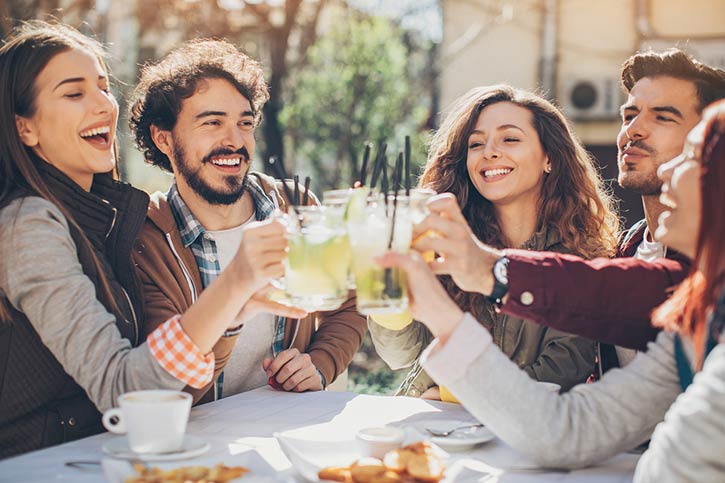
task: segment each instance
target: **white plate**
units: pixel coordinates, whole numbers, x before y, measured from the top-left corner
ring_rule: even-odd
[[[274,436],[277,440],[283,452],[290,462],[297,473],[308,482],[319,482],[318,473],[321,468],[328,466],[344,466],[350,464],[360,457],[355,441],[345,441],[327,442],[302,439],[281,433],[275,433]]]
[[[241,455],[226,455],[219,460],[219,455],[200,459],[191,464],[195,466],[205,466],[210,467],[220,463],[229,466],[242,466],[250,468],[251,472],[231,481],[235,483],[240,480],[246,483],[290,483],[278,477],[274,468],[270,467],[258,453],[248,452]],[[104,458],[101,463],[107,483],[123,483],[128,479],[139,475],[129,461],[109,458]],[[152,465],[163,470],[172,470],[184,466],[189,466],[189,463],[160,462]]]
[[[426,435],[429,440],[433,443],[448,451],[461,451],[472,448],[473,446],[490,441],[495,437],[491,431],[484,427],[474,427],[457,431],[446,437],[432,437],[426,430],[426,428],[438,431],[445,431],[477,423],[468,420],[438,419],[416,421],[414,425],[416,430]]]
[[[136,453],[131,450],[126,436],[122,436],[116,437],[105,442],[102,446],[102,450],[106,453],[115,457],[125,459],[137,459],[145,462],[162,461],[172,461],[186,459],[195,457],[207,452],[210,448],[210,444],[198,437],[189,435],[185,435],[182,447],[179,451],[166,453]]]
[[[337,466],[346,466],[363,457],[355,440],[323,440],[315,439],[319,434],[312,436],[308,432],[291,430],[283,433],[275,433],[274,435],[280,447],[289,460],[297,474],[309,482],[316,483],[328,480],[320,480],[317,475],[322,467]],[[410,432],[406,431],[406,439],[404,444],[409,444],[423,439],[417,429]],[[432,447],[435,454],[444,462],[450,456],[444,451],[433,443]]]

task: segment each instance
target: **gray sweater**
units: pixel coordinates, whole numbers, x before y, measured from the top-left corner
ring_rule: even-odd
[[[543,466],[574,468],[595,464],[623,451],[631,449],[651,438],[650,446],[637,465],[635,481],[664,483],[672,481],[725,482],[725,344],[721,343],[707,357],[703,370],[697,374],[692,385],[682,395],[674,355],[673,335],[664,332],[626,367],[610,371],[596,384],[582,384],[563,394],[552,393],[531,379],[505,356],[492,342],[489,334],[468,313],[444,346],[438,347],[437,341],[423,354],[423,365],[437,382],[448,387],[469,411],[508,444],[531,457]]]
[[[100,411],[113,407],[119,395],[129,391],[148,389],[182,389],[185,385],[163,369],[153,357],[146,343],[132,349],[130,342],[122,337],[115,324],[115,319],[96,298],[94,285],[82,271],[66,220],[56,206],[39,197],[27,197],[16,200],[0,211],[0,296],[6,297],[15,308],[25,314],[42,341],[59,361],[67,373],[83,388]]]

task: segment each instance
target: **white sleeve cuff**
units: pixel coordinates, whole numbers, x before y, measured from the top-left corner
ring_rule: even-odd
[[[422,366],[437,383],[444,384],[454,381],[463,376],[467,367],[492,344],[492,338],[489,332],[469,313],[465,313],[463,318],[444,345],[437,337],[423,352],[420,359]]]

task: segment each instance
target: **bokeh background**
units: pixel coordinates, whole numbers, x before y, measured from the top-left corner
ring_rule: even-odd
[[[616,137],[619,127],[619,107],[624,98],[618,82],[620,64],[632,54],[645,49],[683,48],[710,65],[725,68],[725,0],[218,0],[0,0],[0,39],[22,20],[56,18],[100,40],[107,46],[115,90],[123,113],[119,123],[122,178],[147,191],[167,190],[171,177],[144,163],[128,132],[125,101],[134,87],[141,65],[162,57],[183,40],[200,37],[226,38],[263,64],[271,93],[257,137],[253,169],[266,170],[264,161],[273,155],[282,156],[289,171],[311,178],[314,191],[349,186],[357,174],[365,142],[387,141],[393,154],[402,149],[405,134],[413,137],[413,163],[418,170],[425,162],[428,140],[449,103],[473,86],[503,83],[538,91],[562,107],[577,134],[597,160],[606,180],[621,200],[620,211],[627,227],[643,216],[640,199],[616,187]],[[368,338],[350,368],[349,390],[370,393],[391,393],[406,371],[390,371],[374,352]]]

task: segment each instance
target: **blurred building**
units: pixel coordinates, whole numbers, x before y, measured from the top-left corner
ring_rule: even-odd
[[[620,126],[618,110],[624,98],[619,85],[619,72],[622,62],[634,53],[651,47],[658,50],[679,46],[707,64],[725,68],[725,0],[559,0],[442,0],[443,36],[439,69],[441,73],[440,87],[443,110],[455,98],[474,86],[506,82],[518,87],[540,90],[557,103],[573,123],[576,133],[598,159],[605,178],[612,181],[618,196],[623,200],[622,209],[629,225],[643,216],[639,198],[616,187],[616,152],[615,139]]]

